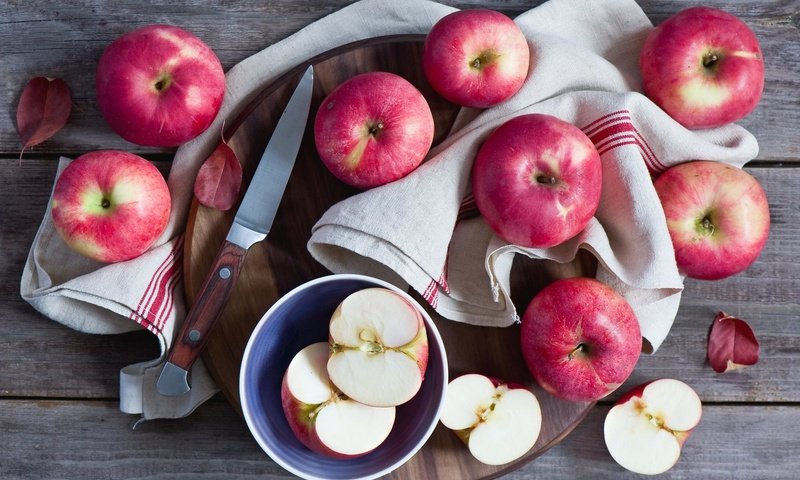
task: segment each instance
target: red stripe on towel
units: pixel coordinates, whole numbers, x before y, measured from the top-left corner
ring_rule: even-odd
[[[637,145],[649,171],[653,173],[662,172],[665,168],[663,164],[656,156],[652,149],[633,123],[629,111],[621,110],[605,115],[594,121],[582,129],[593,142],[601,155],[615,148],[625,145]]]
[[[180,259],[183,248],[183,241],[181,236],[174,242],[176,243],[155,271],[146,288],[136,308],[131,314],[129,318],[135,321],[154,333],[159,333],[162,326],[159,321],[158,312],[152,308],[154,302],[164,298],[170,283],[175,275],[182,272],[182,267]],[[171,301],[173,297],[169,295]]]

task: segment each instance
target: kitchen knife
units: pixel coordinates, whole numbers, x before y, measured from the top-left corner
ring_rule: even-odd
[[[191,391],[187,373],[204,348],[212,328],[220,316],[229,298],[242,267],[248,249],[254,244],[266,238],[274,219],[299,150],[309,113],[313,87],[313,67],[309,66],[292,95],[264,151],[225,240],[219,250],[176,339],[158,379],[156,387],[162,395],[177,396]]]

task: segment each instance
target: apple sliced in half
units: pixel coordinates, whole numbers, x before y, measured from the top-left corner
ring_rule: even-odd
[[[471,453],[478,461],[490,465],[500,465],[508,463],[521,457],[532,448],[539,436],[542,422],[541,408],[537,399],[533,393],[523,386],[505,383],[479,374],[465,374],[449,382],[440,420],[445,427],[454,431],[468,447]]]
[[[609,452],[616,462],[626,469],[639,474],[654,475],[666,472],[678,461],[682,446],[700,420],[702,411],[702,404],[696,392],[688,385],[678,380],[670,379],[660,379],[636,387],[623,396],[607,414],[604,425],[604,439]]]
[[[370,452],[380,445],[390,433],[395,419],[395,408],[368,406],[348,398],[332,385],[327,375],[326,366],[329,355],[329,346],[326,341],[309,345],[297,353],[289,365],[283,379],[281,392],[282,406],[291,429],[300,442],[313,451],[336,458],[353,458]]]
[[[368,405],[383,407],[399,405],[411,399],[421,387],[428,360],[428,340],[422,315],[414,305],[400,295],[386,288],[376,287],[361,290],[349,295],[337,308],[331,318],[329,328],[331,354],[327,364],[327,370],[333,384],[349,397]]]

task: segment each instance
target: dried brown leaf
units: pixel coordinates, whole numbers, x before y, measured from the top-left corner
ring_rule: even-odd
[[[72,102],[70,91],[65,81],[57,78],[35,77],[24,87],[17,109],[17,130],[21,140],[23,149],[39,144],[50,138],[66,124],[71,112]]]
[[[205,161],[199,170],[194,185],[194,193],[199,202],[203,205],[223,211],[229,210],[237,201],[241,187],[242,179],[242,167],[235,153],[223,140]]]
[[[726,314],[720,311],[715,318],[709,334],[707,352],[709,362],[714,370],[718,373],[723,373],[756,364],[759,358],[760,346],[751,327],[745,321]]]

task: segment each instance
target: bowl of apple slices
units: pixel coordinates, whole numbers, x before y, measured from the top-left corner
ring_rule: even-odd
[[[249,429],[263,450],[277,463],[294,474],[307,479],[370,479],[385,475],[401,466],[421,448],[433,432],[441,415],[448,378],[447,358],[439,332],[428,314],[410,295],[390,283],[363,275],[337,274],[314,279],[299,286],[282,297],[264,314],[249,338],[241,365],[239,383],[242,411]]]

